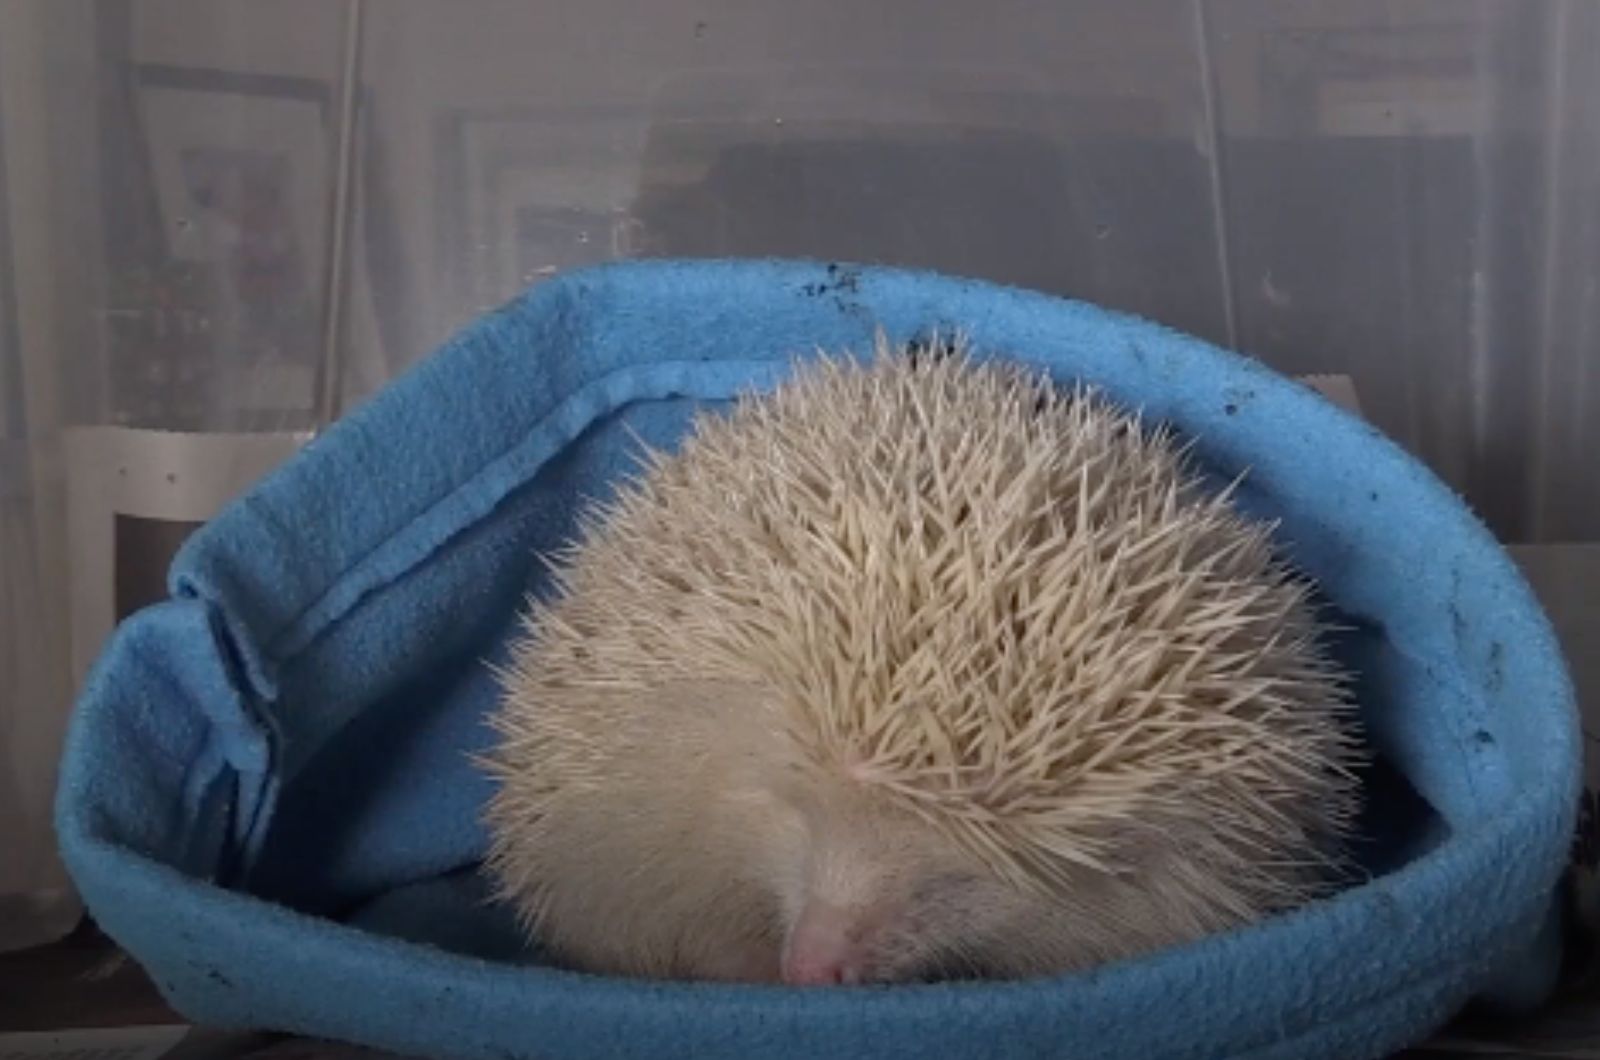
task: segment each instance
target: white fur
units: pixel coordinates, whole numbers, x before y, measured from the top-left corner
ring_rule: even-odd
[[[1343,681],[1322,652],[1306,586],[1274,556],[1267,531],[1201,490],[1172,441],[1086,393],[1061,394],[1036,377],[959,354],[931,362],[882,351],[871,365],[825,358],[773,394],[701,422],[677,455],[654,454],[645,474],[584,524],[583,540],[557,562],[558,597],[531,607],[495,722],[502,741],[485,763],[500,784],[486,814],[494,839],[487,866],[535,933],[569,963],[598,972],[659,977],[777,980],[789,964],[838,959],[850,979],[889,980],[950,975],[1028,976],[1075,969],[1218,932],[1322,894],[1358,793],[1349,769],[1357,754]]]

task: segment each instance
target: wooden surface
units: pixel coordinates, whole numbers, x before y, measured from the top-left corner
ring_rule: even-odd
[[[86,923],[73,935],[54,945],[0,955],[0,1031],[48,1031],[66,1028],[145,1026],[185,1022],[173,1013],[138,966],[121,955],[103,935]]]

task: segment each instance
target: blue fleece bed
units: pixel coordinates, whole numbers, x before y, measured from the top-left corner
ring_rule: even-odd
[[[1513,565],[1457,498],[1383,436],[1298,384],[1185,335],[1081,303],[924,273],[799,262],[635,262],[566,274],[487,315],[343,420],[191,538],[170,571],[171,598],[122,624],[90,677],[71,724],[56,812],[63,852],[93,916],[149,970],[167,999],[198,1023],[295,1031],[424,1055],[472,1057],[1158,1057],[1355,1058],[1380,1056],[1423,1037],[1471,1000],[1525,1007],[1550,991],[1561,953],[1558,891],[1579,793],[1579,741],[1570,685],[1551,629]],[[1046,981],[804,991],[610,980],[547,967],[485,895],[473,868],[486,843],[476,815],[488,789],[468,758],[486,745],[491,676],[524,595],[542,583],[535,553],[565,541],[580,507],[635,464],[632,432],[659,446],[678,438],[695,408],[780,379],[794,354],[867,346],[880,326],[896,341],[961,329],[983,350],[1090,382],[1192,437],[1217,474],[1250,468],[1242,502],[1280,520],[1284,547],[1318,581],[1349,631],[1338,648],[1354,668],[1375,763],[1360,853],[1370,878],[1333,899],[1253,928],[1078,976]]]

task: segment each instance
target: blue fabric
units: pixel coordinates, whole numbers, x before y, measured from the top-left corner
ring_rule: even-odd
[[[558,277],[485,317],[325,434],[192,538],[173,565],[170,600],[126,621],[93,671],[71,725],[56,813],[65,856],[93,915],[152,972],[165,996],[194,1020],[342,1037],[419,1055],[559,1057],[1031,1056],[1355,1058],[1380,1055],[1418,1039],[1472,999],[1528,1005],[1549,991],[1560,954],[1557,888],[1575,820],[1580,754],[1571,689],[1551,629],[1509,559],[1455,496],[1381,435],[1294,382],[1189,337],[1084,304],[922,273],[794,262],[657,262],[608,266]],[[484,664],[498,658],[524,593],[543,584],[533,552],[565,540],[579,506],[632,466],[630,430],[669,445],[696,408],[781,379],[793,354],[867,345],[880,325],[897,341],[960,328],[983,350],[1093,383],[1193,437],[1217,474],[1251,468],[1244,503],[1282,519],[1282,539],[1351,628],[1340,648],[1359,670],[1362,705],[1381,761],[1370,778],[1364,854],[1371,880],[1290,916],[1143,959],[1053,981],[813,991],[604,980],[540,966],[471,872],[485,842],[475,814],[487,791],[467,759],[488,737],[481,720],[494,695]]]

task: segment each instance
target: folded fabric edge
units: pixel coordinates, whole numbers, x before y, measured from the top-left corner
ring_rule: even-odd
[[[1394,935],[1382,925],[1397,916],[1458,910],[1447,938],[1426,938],[1426,947],[1408,955],[1424,962],[1461,960],[1488,947],[1507,957],[1505,940],[1495,941],[1502,930],[1526,931],[1546,915],[1568,848],[1572,810],[1546,792],[1515,804],[1509,813],[1486,820],[1482,829],[1457,836],[1437,850],[1370,884],[1259,925],[1086,975],[1034,983],[986,983],[963,987],[999,1000],[1032,991],[1117,989],[1147,976],[1178,975],[1209,962],[1259,959],[1264,954],[1293,952],[1316,940],[1366,938],[1379,948]],[[350,950],[350,960],[417,962],[414,971],[452,978],[492,972],[517,988],[551,987],[635,1003],[716,998],[739,1001],[740,1005],[810,1003],[774,988],[641,983],[599,979],[553,969],[504,966],[373,935],[214,886],[124,847],[100,828],[92,808],[63,801],[58,813],[63,850],[93,912],[111,935],[159,972],[171,941],[142,937],[149,918],[139,910],[181,902],[196,924],[219,917],[256,938],[263,953],[274,936],[283,945],[310,932]],[[1493,925],[1467,914],[1477,906],[1478,886],[1487,886],[1492,894],[1521,896],[1503,907],[1508,915]],[[1370,1000],[1393,986],[1354,967],[1329,973],[1352,984],[1349,996]],[[912,987],[894,1000],[911,1005],[935,988]],[[97,733],[77,741],[76,754],[96,753]],[[866,1001],[879,1006],[888,1003],[881,992]],[[1487,969],[1476,986],[1480,988],[1492,979]],[[1338,985],[1324,976],[1317,988]]]

